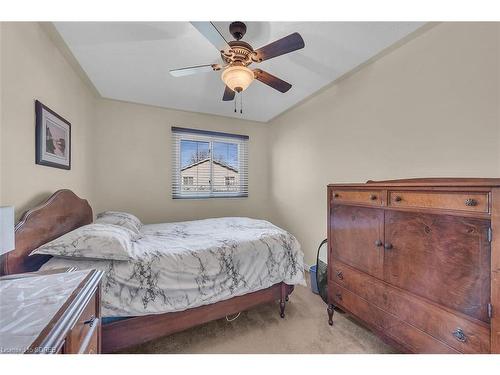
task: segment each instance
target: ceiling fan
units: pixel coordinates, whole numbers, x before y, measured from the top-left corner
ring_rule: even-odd
[[[208,64],[170,70],[171,76],[178,77],[203,72],[222,70],[221,79],[226,85],[222,100],[231,101],[235,98],[235,94],[244,91],[255,79],[283,93],[288,92],[292,85],[260,69],[251,70],[247,67],[253,63],[257,63],[304,48],[305,44],[300,34],[296,32],[255,50],[251,45],[241,40],[245,34],[247,28],[244,22],[232,22],[228,28],[235,40],[227,42],[212,22],[190,22],[194,27],[220,51],[223,64]]]

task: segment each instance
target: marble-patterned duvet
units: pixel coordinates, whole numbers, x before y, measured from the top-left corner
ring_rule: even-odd
[[[303,255],[298,242],[291,234],[266,221],[236,217],[227,217],[185,222],[144,225],[141,230],[141,238],[134,242],[134,259],[128,261],[106,260],[92,260],[81,258],[51,258],[41,269],[51,269],[76,265],[79,269],[96,268],[106,272],[102,282],[102,313],[104,317],[136,316],[177,311],[213,303],[266,288],[281,281],[291,285],[300,284],[305,285],[303,269]]]

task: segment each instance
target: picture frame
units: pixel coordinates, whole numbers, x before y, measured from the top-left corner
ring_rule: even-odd
[[[36,164],[57,168],[71,170],[71,123],[36,99],[35,104],[36,126],[36,143],[35,147],[36,159]]]

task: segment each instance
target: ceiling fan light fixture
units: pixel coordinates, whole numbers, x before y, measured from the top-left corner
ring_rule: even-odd
[[[223,82],[232,90],[237,92],[241,92],[245,90],[251,84],[254,79],[254,72],[248,68],[240,65],[230,66],[224,70],[221,76]]]

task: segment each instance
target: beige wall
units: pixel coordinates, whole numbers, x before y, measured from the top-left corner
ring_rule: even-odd
[[[90,130],[93,125],[96,99],[89,87],[85,85],[46,33],[38,23],[1,23],[0,64],[1,99],[0,158],[0,204],[15,205],[17,217],[26,209],[60,188],[70,188],[83,197],[91,198],[91,188],[93,172],[91,166],[92,152],[90,140]],[[35,164],[35,117],[34,104],[36,98],[72,123],[72,169],[69,171],[42,166]]]
[[[317,246],[326,235],[326,184],[334,182],[361,182],[371,179],[385,179],[433,176],[469,176],[500,177],[499,98],[499,23],[462,24],[439,24],[290,111],[271,122],[271,170],[271,199],[275,223],[291,231],[302,244],[308,264],[314,263]]]
[[[267,143],[268,125],[260,123],[133,104],[109,100],[99,100],[97,124],[92,136],[93,150],[98,157],[93,172],[95,213],[107,209],[131,211],[146,223],[226,216],[247,216],[261,218],[268,218],[268,147]],[[176,200],[172,200],[171,177],[171,126],[194,128],[249,135],[249,198]]]

